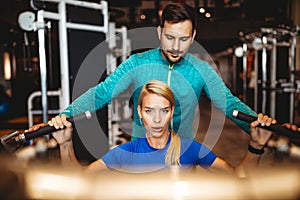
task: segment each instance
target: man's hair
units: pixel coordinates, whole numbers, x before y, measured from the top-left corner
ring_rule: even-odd
[[[193,29],[194,30],[196,29],[196,25],[197,19],[196,21],[197,16],[195,10],[190,6],[184,3],[171,3],[173,4],[168,4],[164,9],[162,13],[160,26],[163,28],[164,26],[165,21],[169,22],[170,23],[176,23],[181,22],[187,20],[191,20]]]

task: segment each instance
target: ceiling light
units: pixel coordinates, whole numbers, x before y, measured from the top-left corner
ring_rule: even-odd
[[[201,7],[200,9],[199,7],[199,12],[201,13],[205,13],[205,8]]]
[[[146,19],[146,15],[145,14],[141,14],[140,17],[141,20],[145,20]]]
[[[211,18],[211,13],[207,12],[206,14],[205,12],[205,17],[207,18]]]

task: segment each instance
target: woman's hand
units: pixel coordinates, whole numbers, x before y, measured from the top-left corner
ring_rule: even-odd
[[[251,146],[256,149],[262,149],[266,144],[271,137],[272,135],[272,131],[271,131],[258,127],[259,125],[263,127],[264,126],[269,126],[272,124],[276,124],[277,122],[277,121],[267,116],[260,113],[257,117],[257,120],[252,122],[250,125],[250,146]]]
[[[49,121],[48,120],[48,124],[49,126],[53,126],[57,129],[60,129],[58,128],[63,129],[65,127],[70,127],[72,126],[71,122],[67,121],[67,116],[64,114],[60,116],[57,116],[53,118]]]
[[[47,124],[42,123],[33,125],[34,126],[29,127],[29,129],[25,130],[25,134],[27,132],[31,132],[39,130],[42,127],[44,127],[48,125],[50,126],[54,126],[57,129],[61,129],[65,127],[70,127],[72,126],[71,122],[67,121],[67,117],[64,113],[62,116],[57,116],[53,118],[49,121],[48,122]]]
[[[63,116],[57,116],[51,119],[48,123],[49,126],[53,126],[57,129],[61,129],[63,130],[59,130],[52,133],[52,135],[59,145],[62,145],[70,141],[72,141],[72,132],[73,134],[72,123],[68,121],[67,122],[67,118],[65,114],[61,115]]]
[[[73,129],[72,126],[61,130],[58,130],[52,133],[53,138],[54,138],[59,145],[62,145],[68,143],[66,142],[71,142],[72,140]]]

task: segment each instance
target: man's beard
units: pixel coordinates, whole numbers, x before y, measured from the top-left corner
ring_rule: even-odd
[[[167,53],[171,53],[176,54],[178,55],[183,53],[182,51],[176,50],[165,50],[161,49],[161,53],[162,52],[164,56],[170,64],[172,64],[177,63],[183,59],[182,55],[181,57],[180,55],[179,58],[176,62],[171,61]]]

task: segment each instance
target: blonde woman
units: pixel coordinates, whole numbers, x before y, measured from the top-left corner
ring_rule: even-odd
[[[251,123],[250,139],[249,150],[242,161],[237,167],[233,167],[217,156],[207,148],[194,140],[189,140],[182,138],[172,131],[172,117],[174,110],[175,99],[171,89],[163,82],[155,80],[149,82],[143,87],[138,100],[138,112],[141,122],[146,130],[146,136],[119,146],[109,151],[100,159],[90,164],[85,170],[92,171],[98,171],[104,169],[111,169],[129,172],[149,172],[166,169],[173,165],[177,165],[184,169],[199,166],[206,168],[222,170],[232,172],[238,169],[244,169],[244,167],[254,167],[258,164],[261,154],[266,143],[272,135],[272,132],[257,127],[258,125],[267,126],[276,121],[266,115],[258,114],[258,120]],[[81,167],[75,156],[72,141],[72,130],[71,123],[66,120],[66,115],[61,117],[57,117],[49,121],[49,125],[59,127],[67,126],[67,128],[53,133],[54,138],[56,139],[60,146],[61,157],[63,165],[76,165]]]

